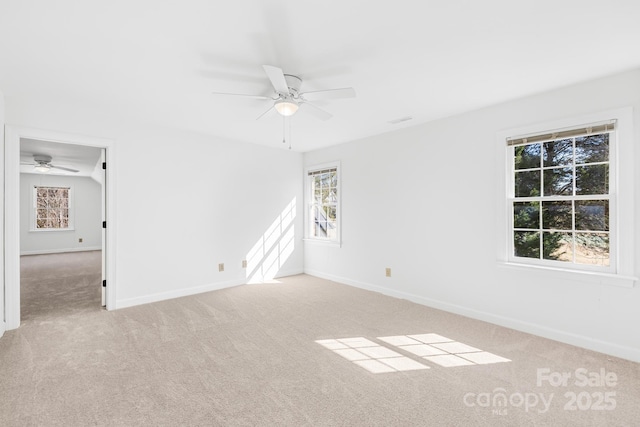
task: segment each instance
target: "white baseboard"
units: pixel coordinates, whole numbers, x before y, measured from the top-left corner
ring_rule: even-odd
[[[78,252],[91,251],[102,250],[102,246],[96,246],[92,247],[82,247],[74,248],[52,249],[39,250],[27,251],[21,251],[19,256],[27,255],[31,255],[52,254],[57,253]]]
[[[294,269],[282,271],[279,271],[275,278],[280,278],[297,275],[302,274],[304,274],[304,270],[302,268],[298,269]]]
[[[419,304],[475,319],[539,336],[572,345],[607,354],[640,363],[640,349],[621,345],[540,325],[469,308],[462,306],[390,289],[353,280],[313,270],[304,270],[306,274],[351,286],[414,302]]]
[[[187,296],[213,291],[219,290],[241,285],[247,284],[247,278],[240,279],[204,285],[188,288],[174,290],[116,301],[116,309],[131,307],[144,304],[156,302]],[[294,269],[296,270],[280,271],[276,277],[279,278],[304,273],[302,269]]]
[[[176,298],[208,292],[227,288],[244,284],[247,280],[235,280],[231,281],[222,282],[175,290],[126,299],[116,301],[116,309],[131,307],[144,304],[162,301]]]

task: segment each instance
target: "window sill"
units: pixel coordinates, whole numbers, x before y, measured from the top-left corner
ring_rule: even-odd
[[[631,276],[625,276],[617,274],[603,273],[588,271],[571,270],[549,267],[509,262],[499,262],[497,267],[515,271],[524,271],[532,273],[536,273],[547,278],[554,278],[558,279],[579,281],[588,283],[623,287],[628,288],[633,288],[638,278]]]
[[[33,232],[37,233],[44,232],[60,232],[75,231],[75,228],[71,227],[72,228],[63,228],[57,229],[53,228],[45,229],[30,229],[29,232]]]
[[[333,240],[321,239],[307,238],[303,238],[304,243],[311,243],[320,245],[329,246],[341,247],[341,242]]]

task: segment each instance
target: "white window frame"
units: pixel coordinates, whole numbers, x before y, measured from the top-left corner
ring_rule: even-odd
[[[537,124],[498,132],[497,139],[502,167],[500,172],[499,205],[497,230],[498,240],[498,262],[500,266],[520,270],[536,271],[547,277],[562,277],[575,280],[632,287],[637,279],[634,275],[634,240],[635,232],[634,209],[634,175],[633,152],[635,140],[633,129],[633,112],[631,108],[622,108],[551,122]],[[579,127],[585,124],[616,120],[616,130],[610,140],[609,167],[610,179],[609,196],[610,267],[595,267],[559,261],[521,258],[513,256],[513,205],[514,197],[513,152],[506,144],[506,139]]]
[[[616,207],[615,199],[616,189],[616,161],[611,159],[616,159],[617,133],[613,129],[609,134],[609,146],[608,161],[609,171],[608,194],[604,195],[583,196],[573,194],[569,196],[548,196],[542,195],[538,197],[515,197],[515,171],[514,153],[516,146],[507,146],[507,157],[510,158],[509,167],[511,174],[511,178],[508,183],[509,204],[512,208],[509,213],[510,237],[509,241],[508,256],[510,262],[520,262],[520,263],[571,269],[612,273],[616,273],[616,244],[610,244],[617,240]],[[609,266],[600,266],[537,258],[517,257],[515,251],[513,235],[515,231],[513,207],[514,202],[524,202],[535,201],[539,203],[540,215],[542,211],[542,204],[546,201],[579,201],[581,200],[607,200],[609,204],[609,229],[608,233],[610,242],[609,255]],[[540,232],[540,241],[542,245],[543,225],[540,222],[540,228],[536,231]],[[540,163],[541,179],[541,187],[545,169]],[[572,163],[571,167],[575,175],[577,165]],[[608,123],[610,128],[614,128],[616,122]],[[579,127],[587,127],[593,124],[585,124]],[[573,188],[576,184],[574,174],[573,181]],[[545,140],[534,144],[544,144]],[[542,256],[542,246],[540,246],[540,256]],[[548,133],[543,128],[541,133]],[[572,229],[573,234],[579,230]],[[542,162],[543,150],[540,154]]]
[[[74,193],[73,186],[65,185],[50,185],[34,185],[32,188],[32,202],[30,224],[30,232],[58,232],[73,231],[75,230],[74,211]],[[63,188],[68,189],[68,227],[64,228],[37,228],[37,188]]]
[[[305,168],[304,175],[305,190],[304,194],[305,200],[305,235],[304,240],[312,242],[329,244],[341,246],[342,214],[341,201],[342,196],[341,175],[341,165],[339,161],[326,163],[315,165]],[[312,207],[314,203],[312,191],[312,183],[310,173],[327,169],[336,169],[337,189],[336,214],[336,229],[335,238],[312,236],[310,233],[311,221],[314,220],[311,214]]]

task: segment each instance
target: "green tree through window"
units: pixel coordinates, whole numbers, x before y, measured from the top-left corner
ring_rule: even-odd
[[[609,192],[610,148],[611,131],[606,130],[595,132],[587,130],[586,134],[546,138],[542,137],[534,142],[521,139],[510,147],[513,151],[513,195],[512,204],[513,226],[513,256],[578,264],[609,266],[610,239],[609,218],[610,205]]]
[[[307,237],[312,238],[331,240],[338,240],[338,200],[338,194],[339,190],[338,179],[338,171],[337,167],[330,167],[317,170],[308,171],[308,198],[309,202],[308,225]]]

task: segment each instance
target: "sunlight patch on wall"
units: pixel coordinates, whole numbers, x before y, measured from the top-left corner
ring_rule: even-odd
[[[294,220],[296,216],[296,198],[294,198],[276,218],[261,237],[257,241],[246,255],[247,265],[246,275],[247,279],[247,283],[258,283],[273,280],[281,268],[294,251],[294,241],[295,237]]]

